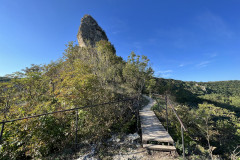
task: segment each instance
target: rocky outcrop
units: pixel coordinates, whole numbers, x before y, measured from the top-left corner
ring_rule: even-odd
[[[94,19],[89,15],[85,15],[81,20],[81,24],[79,28],[79,30],[77,36],[78,42],[80,47],[86,47],[88,44],[92,46],[93,47],[97,44],[95,43],[101,40],[105,40],[108,41],[106,34],[98,24],[95,19]]]

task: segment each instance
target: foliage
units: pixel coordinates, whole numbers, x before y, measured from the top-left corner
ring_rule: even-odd
[[[161,79],[157,79],[156,87],[154,93],[168,93],[172,95],[170,98],[176,109],[178,114],[188,130],[185,134],[185,144],[189,156],[196,155],[207,157],[211,157],[212,160],[218,155],[225,159],[229,159],[234,150],[240,143],[240,114],[239,96],[240,90],[239,85],[239,81],[206,82],[186,82],[169,79]],[[170,126],[169,130],[175,141],[181,139],[181,130],[180,125],[175,116],[170,110],[169,116]],[[155,111],[165,125],[165,110],[161,109],[155,109]],[[159,100],[162,107],[166,106],[164,105],[165,100],[160,98]]]
[[[145,84],[148,84],[147,88],[150,92],[155,84],[155,82],[153,78],[152,79],[153,72],[152,68],[151,67],[150,68],[148,63],[149,61],[146,56],[142,56],[140,60],[140,56],[137,56],[133,51],[128,58],[128,59],[124,69],[123,70],[123,76],[128,86],[134,90],[136,90],[138,95],[142,92],[145,86]]]
[[[108,41],[99,41],[94,48],[90,46],[84,47],[80,47],[71,42],[67,46],[62,58],[47,65],[34,65],[21,71],[7,76],[12,80],[0,83],[0,121],[13,119],[61,110],[91,105],[99,104],[126,98],[132,98],[136,93],[140,93],[146,86],[146,81],[151,80],[152,71],[148,65],[148,61],[147,57],[143,56],[143,61],[133,58],[132,61],[125,62],[122,58],[117,56],[114,47]],[[53,153],[59,152],[66,148],[71,148],[75,139],[76,119],[76,111],[70,111],[29,119],[14,122],[5,124],[4,132],[0,151],[0,159],[12,159],[41,158]],[[127,132],[133,130],[132,128],[136,123],[136,104],[131,104],[129,100],[125,102],[116,103],[78,110],[78,132],[77,136],[79,141],[87,140],[90,143],[101,141],[113,132]],[[136,74],[132,75],[126,69],[134,69]],[[132,81],[137,82],[129,91],[127,87],[132,86]],[[137,89],[139,84],[141,85],[141,90]],[[154,82],[151,82],[152,87]]]
[[[10,78],[6,77],[0,77],[0,82],[6,82],[12,80]]]

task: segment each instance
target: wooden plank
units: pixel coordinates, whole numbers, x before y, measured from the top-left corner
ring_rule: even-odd
[[[141,126],[142,130],[142,141],[146,143],[148,141],[152,141],[165,142],[174,143],[174,142],[172,138],[165,129],[155,115],[153,111],[140,111]]]
[[[141,123],[142,135],[142,141],[143,143],[147,143],[147,141],[148,141],[167,142],[173,144],[174,144],[174,142],[172,138],[165,129],[161,123],[156,116],[154,112],[150,110],[151,108],[156,102],[151,99],[152,98],[147,97],[145,97],[149,99],[149,104],[139,111]]]
[[[160,145],[148,144],[143,144],[143,147],[146,148],[153,150],[168,151],[176,151],[176,148],[173,146]]]

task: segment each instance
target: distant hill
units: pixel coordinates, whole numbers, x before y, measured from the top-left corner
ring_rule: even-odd
[[[12,80],[10,78],[6,77],[0,77],[0,82],[6,82]]]
[[[209,91],[209,92],[217,94],[223,94],[227,96],[240,96],[240,80],[233,80],[229,81],[224,81],[208,82],[199,82],[198,84],[206,86],[206,87]]]
[[[240,96],[240,80],[221,81],[209,82],[204,82],[184,81],[171,79],[157,78],[156,79],[157,83],[156,83],[157,88],[155,88],[155,92],[162,93],[163,93],[166,91],[173,92],[173,93],[178,91],[182,89],[185,90],[189,91],[193,94],[201,95],[204,94],[223,94],[227,96]]]
[[[163,94],[167,92],[175,96],[177,102],[195,106],[207,99],[213,99],[218,102],[224,103],[231,104],[235,101],[240,97],[240,80],[221,81],[211,82],[198,82],[190,81],[190,82],[172,79],[156,78],[156,86],[154,92],[156,93]],[[235,103],[233,104],[239,107],[240,107],[240,103]]]

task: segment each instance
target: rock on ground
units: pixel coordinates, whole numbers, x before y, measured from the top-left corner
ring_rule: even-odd
[[[178,159],[174,157],[168,152],[150,151],[142,147],[140,143],[140,136],[136,133],[132,134],[124,135],[114,135],[106,141],[107,145],[107,149],[105,151],[105,155],[108,156],[104,159],[123,160],[176,160]],[[77,159],[75,160],[99,160],[98,155],[97,157],[96,147],[93,145],[90,152],[85,154],[81,156]]]

